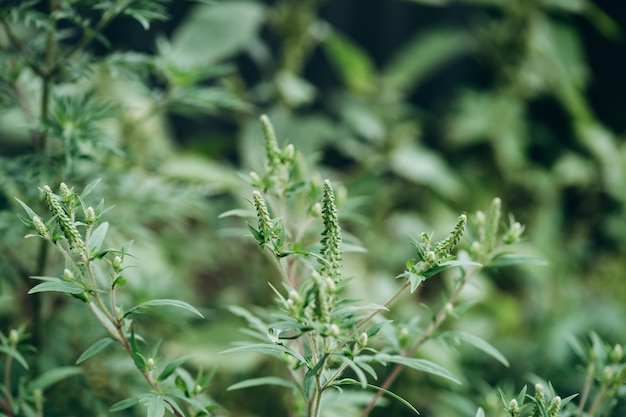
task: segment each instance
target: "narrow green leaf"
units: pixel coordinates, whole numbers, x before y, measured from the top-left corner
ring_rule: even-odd
[[[252,218],[256,217],[256,213],[254,210],[240,209],[233,209],[222,213],[217,217],[219,218],[223,218],[232,216],[239,217],[250,217]]]
[[[8,346],[0,346],[0,352],[2,352],[13,358],[23,367],[27,370],[29,369],[28,363],[26,361],[19,351],[15,349]]]
[[[140,304],[130,309],[125,313],[124,318],[134,313],[141,313],[146,310],[152,307],[156,307],[167,306],[174,307],[186,310],[202,318],[205,318],[199,311],[189,304],[185,302],[179,300],[167,299],[155,299]]]
[[[438,266],[429,269],[423,273],[425,278],[429,278],[446,270],[455,267],[466,267],[470,266],[475,267],[481,267],[482,264],[475,262],[467,260],[451,260],[453,261],[448,261]]]
[[[131,407],[139,403],[139,397],[131,397],[126,399],[125,399],[118,402],[111,406],[109,410],[112,412],[120,411]]]
[[[548,262],[540,258],[525,255],[505,254],[495,258],[492,262],[486,266],[494,268],[500,267],[504,267],[518,265],[528,265],[547,266]]]
[[[189,359],[189,355],[187,355],[182,357],[167,364],[160,374],[158,375],[157,380],[159,381],[163,381],[173,374],[175,370],[179,367],[188,359]]]
[[[16,196],[15,198],[17,201],[22,207],[28,216],[28,219],[26,220],[32,221],[35,216],[39,217],[28,205],[18,198]]]
[[[108,230],[109,224],[108,222],[103,222],[91,233],[89,241],[89,245],[90,253],[96,253],[100,251],[103,242],[105,237]]]
[[[367,93],[372,91],[375,85],[376,69],[372,61],[365,50],[342,34],[334,30],[323,44],[325,51],[334,67],[346,86],[350,89],[358,93]]]
[[[396,394],[390,391],[377,386],[371,384],[367,384],[367,388],[375,390],[380,391],[393,398],[397,400],[418,415],[420,414],[408,401]],[[362,385],[357,381],[353,379],[347,378],[339,381],[332,385],[340,386],[343,385]]]
[[[451,332],[445,332],[441,334],[441,338],[450,338],[467,343],[482,351],[497,360],[505,366],[509,368],[510,364],[503,354],[498,351],[495,347],[483,339],[474,335],[468,333],[457,331]]]
[[[387,324],[392,322],[392,320],[385,320],[375,324],[366,331],[366,333],[370,339],[371,338],[378,334],[379,330]]]
[[[63,281],[48,281],[37,285],[29,290],[28,294],[43,292],[58,292],[72,294],[81,294],[85,292],[85,289],[78,286],[75,283]]]
[[[58,367],[45,372],[37,378],[30,383],[30,388],[33,390],[38,389],[42,390],[64,379],[75,375],[82,374],[82,369],[78,367]]]
[[[293,389],[298,391],[298,386],[294,383],[285,379],[276,377],[260,377],[246,380],[236,383],[232,385],[227,388],[228,391],[237,390],[252,387],[266,385],[272,385],[281,386]]]
[[[111,338],[106,337],[95,342],[83,352],[76,362],[76,364],[79,364],[94,356],[115,341]]]
[[[485,413],[483,409],[480,407],[479,407],[476,413],[475,417],[485,417]]]
[[[297,352],[284,345],[262,344],[251,344],[237,347],[221,352],[222,353],[249,352],[269,354],[278,357],[285,353],[295,358],[303,363],[307,363],[306,362],[305,358]]]
[[[101,179],[102,178],[98,178],[90,183],[84,188],[82,193],[81,194],[81,198],[85,198],[88,194],[90,194],[93,189],[100,183]]]
[[[381,362],[389,362],[403,365],[416,370],[432,374],[449,380],[458,384],[462,382],[447,370],[439,365],[429,360],[413,358],[409,358],[396,355],[391,355],[380,353],[374,356],[374,359]]]

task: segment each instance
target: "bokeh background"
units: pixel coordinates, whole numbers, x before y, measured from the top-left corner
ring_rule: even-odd
[[[464,385],[458,386],[406,371],[393,387],[427,416],[474,416],[478,405],[499,416],[497,387],[512,393],[539,377],[551,382],[562,396],[581,391],[583,371],[569,344],[572,338],[586,339],[592,330],[612,344],[626,342],[626,140],[626,7],[619,1],[551,0],[303,0],[196,2],[176,1],[168,3],[169,20],[145,28],[131,19],[116,20],[104,32],[111,45],[95,44],[87,51],[101,61],[84,78],[96,95],[118,104],[125,110],[104,127],[121,153],[98,157],[67,174],[78,185],[102,176],[101,194],[115,207],[109,214],[115,229],[111,240],[134,239],[136,266],[128,297],[139,300],[166,295],[188,300],[208,313],[207,321],[182,324],[173,316],[156,317],[152,325],[164,334],[166,353],[192,352],[195,366],[218,367],[212,394],[232,416],[289,416],[289,405],[279,388],[226,392],[224,387],[243,378],[281,372],[279,365],[263,357],[232,357],[218,353],[244,337],[237,330],[244,324],[225,310],[225,305],[271,305],[273,295],[266,282],[277,282],[271,264],[244,234],[240,220],[217,217],[228,209],[248,206],[249,185],[237,174],[262,169],[262,132],[257,116],[268,113],[282,144],[292,143],[305,154],[313,174],[339,184],[340,212],[346,230],[361,242],[368,252],[346,256],[346,275],[354,276],[356,297],[380,303],[398,286],[394,278],[413,254],[409,238],[425,231],[443,237],[460,214],[487,208],[493,197],[502,197],[505,211],[526,225],[526,239],[519,250],[546,260],[549,265],[503,269],[482,274],[466,297],[476,305],[452,325],[485,338],[504,353],[512,365],[507,369],[477,350],[441,350],[427,344],[424,354],[463,374]],[[29,182],[18,175],[16,160],[32,151],[23,116],[15,106],[4,105],[0,131],[2,214],[2,323],[7,326],[24,319],[24,287],[11,256],[29,254],[29,248],[11,255],[25,232],[15,226],[13,195]],[[42,299],[47,331],[40,335],[44,364],[72,363],[76,350],[98,336],[98,329],[85,328],[77,312],[83,307],[64,298]],[[418,294],[402,299],[391,317],[400,322],[425,313],[420,303],[437,306],[445,285],[430,281]],[[96,392],[104,410],[125,386],[107,373],[123,372],[95,362],[87,386]],[[391,400],[372,415],[410,415]],[[89,396],[66,399],[89,411]],[[620,403],[612,415],[624,416],[626,407]],[[81,93],[83,87],[78,83],[64,87]]]

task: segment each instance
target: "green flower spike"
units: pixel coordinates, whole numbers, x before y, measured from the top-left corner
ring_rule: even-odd
[[[498,240],[498,232],[501,215],[501,198],[495,198],[492,202],[491,206],[486,216],[485,221],[483,252],[487,257],[497,248]]]
[[[435,259],[443,259],[450,255],[454,248],[459,242],[464,233],[467,222],[467,216],[463,214],[459,216],[458,221],[455,227],[448,237],[437,244],[434,251],[435,255]]]
[[[253,201],[256,209],[259,231],[260,235],[262,239],[261,245],[268,243],[272,239],[273,229],[272,224],[268,209],[264,200],[260,192],[254,189],[253,194]]]
[[[80,253],[85,250],[85,245],[81,235],[65,210],[61,206],[56,196],[48,185],[43,186],[44,199],[50,210],[56,217],[58,223],[73,253]],[[69,191],[66,185],[64,195]]]
[[[561,405],[561,397],[559,396],[555,396],[551,401],[548,407],[547,413],[549,417],[559,417],[559,413]]]
[[[335,196],[330,182],[327,178],[323,184],[322,218],[324,225],[323,237],[321,241],[322,246],[321,255],[326,262],[321,262],[322,266],[318,272],[323,276],[332,278],[336,280],[340,273],[340,269],[342,265],[342,254],[341,245],[342,239],[340,233],[340,228],[338,220],[338,214],[335,202]]]
[[[328,288],[327,288],[325,280],[321,277],[319,273],[315,271],[313,271],[312,275],[315,287],[315,305],[314,309],[315,319],[322,323],[330,323],[330,313]]]
[[[516,399],[512,399],[509,404],[507,411],[509,413],[510,417],[519,417],[520,413],[520,410],[519,405]]]
[[[546,403],[544,390],[542,384],[535,384],[535,405],[532,412],[531,417],[541,417],[541,409],[545,410]]]
[[[279,147],[273,127],[269,119],[266,115],[262,115],[260,118],[263,128],[265,139],[265,146],[266,156],[268,161],[268,165],[271,171],[275,172],[279,170],[281,164],[280,161],[280,156],[281,152]]]

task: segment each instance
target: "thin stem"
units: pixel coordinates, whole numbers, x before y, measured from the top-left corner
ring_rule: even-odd
[[[581,394],[576,414],[576,417],[582,417],[585,404],[586,404],[593,380],[593,376],[595,372],[595,362],[591,362],[588,366],[584,385]]]
[[[465,286],[480,269],[480,267],[476,267],[466,272],[458,286],[439,310],[434,319],[427,328],[420,338],[408,352],[407,357],[413,357],[426,341],[430,339],[436,330],[438,329],[448,316],[448,305],[453,305],[456,301]],[[382,384],[380,388],[387,390],[405,367],[398,363]],[[364,410],[359,417],[367,417],[382,395],[382,390],[377,392]]]
[[[11,372],[12,356],[7,354],[5,362],[4,379],[4,383],[6,395],[6,409],[9,413],[10,416],[13,416],[13,409],[12,405],[13,401],[11,393],[10,384],[11,383],[10,378]]]
[[[14,417],[14,415],[12,409],[6,401],[1,396],[0,398],[0,409],[4,410],[5,414],[9,417]]]
[[[601,386],[601,387],[598,393],[597,393],[591,406],[587,412],[588,415],[591,416],[595,415],[599,409],[605,401],[608,393],[606,387],[607,386]]]

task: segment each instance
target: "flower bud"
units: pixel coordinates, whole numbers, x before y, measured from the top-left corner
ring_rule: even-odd
[[[64,268],[63,279],[66,281],[72,281],[74,277],[74,274],[70,270],[66,268],[65,270]]]
[[[610,355],[610,360],[615,363],[620,362],[623,357],[623,349],[621,345],[620,344],[616,344],[613,349]]]
[[[511,417],[515,417],[519,416],[520,410],[519,405],[516,399],[512,399],[509,404],[507,411],[510,415]]]
[[[283,152],[283,158],[288,161],[294,160],[293,159],[295,155],[295,149],[293,145],[294,144],[288,144],[285,148]]]
[[[85,216],[87,225],[91,225],[95,223],[97,219],[96,216],[94,208],[90,206],[86,210]]]
[[[252,171],[249,174],[250,180],[251,178],[252,185],[256,187],[260,187],[261,185],[261,179],[259,175],[256,172]]]
[[[146,360],[146,365],[149,370],[153,369],[155,366],[155,360],[151,357]]]
[[[8,336],[9,341],[9,345],[14,348],[18,344],[19,340],[19,332],[15,329],[11,329],[9,333],[9,338]]]
[[[122,269],[122,261],[120,257],[121,256],[115,256],[114,260],[113,261],[113,268],[115,272],[120,272]]]
[[[363,347],[367,346],[368,341],[368,337],[367,333],[364,332],[360,334],[357,340],[357,343],[360,348],[365,348]]]
[[[331,323],[329,327],[329,331],[328,332],[330,336],[337,337],[340,335],[340,328],[335,323]]]
[[[65,183],[61,182],[59,187],[61,196],[64,202],[66,202],[66,203],[70,201],[72,197],[72,192]]]
[[[38,216],[34,216],[33,219],[33,225],[35,229],[39,235],[45,238],[49,238],[49,231],[47,226]]]
[[[327,276],[325,280],[328,290],[332,293],[336,292],[336,286],[335,282],[332,278],[328,277]]]
[[[322,206],[320,202],[316,202],[312,207],[311,205],[310,211],[311,215],[315,217],[320,217],[322,213]]]

